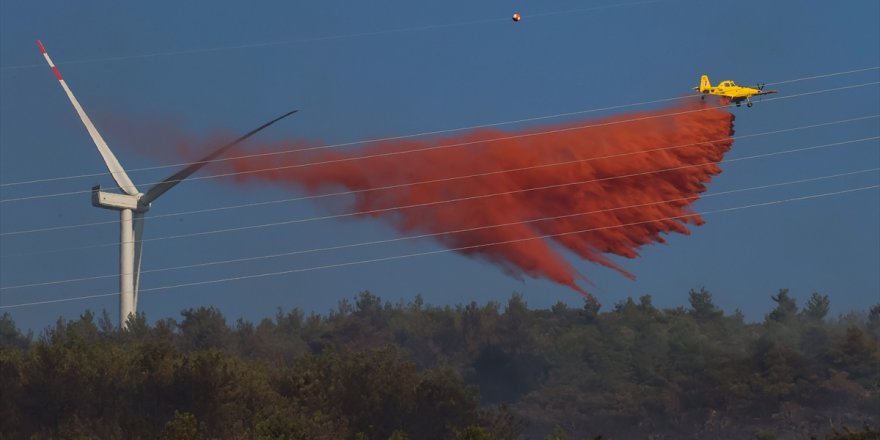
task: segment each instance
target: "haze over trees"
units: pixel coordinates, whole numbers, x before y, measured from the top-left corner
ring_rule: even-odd
[[[866,312],[829,317],[830,297],[815,293],[800,307],[786,288],[769,297],[770,309],[761,323],[747,323],[739,311],[728,315],[713,304],[711,292],[701,289],[688,292],[689,307],[658,310],[649,296],[623,301],[604,311],[595,301],[574,309],[560,302],[548,310],[530,310],[522,297],[515,294],[506,302],[439,307],[426,305],[419,296],[409,303],[389,303],[366,291],[325,315],[279,310],[274,318],[255,323],[240,320],[230,323],[218,309],[207,307],[183,310],[179,319],[166,318],[150,324],[142,314],[131,320],[129,332],[117,331],[106,312],[99,316],[87,311],[77,320],[61,320],[37,336],[21,333],[7,313],[0,320],[0,438],[84,438],[447,439],[534,439],[631,438],[876,438],[880,412],[880,304]]]

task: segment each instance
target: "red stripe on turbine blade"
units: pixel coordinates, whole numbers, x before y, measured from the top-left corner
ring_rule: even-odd
[[[42,54],[48,53],[47,52],[45,48],[39,39],[38,38],[37,43],[39,48]]]
[[[59,81],[63,81],[63,79],[57,67],[53,66],[52,65],[52,69],[55,74],[55,75]]]

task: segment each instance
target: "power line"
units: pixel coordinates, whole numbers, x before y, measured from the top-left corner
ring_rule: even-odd
[[[404,139],[463,131],[551,119],[645,105],[681,100],[690,98],[695,95],[687,95],[639,102],[556,114],[491,123],[448,129],[429,131],[411,134],[348,142],[317,147],[318,148],[335,148],[355,145]],[[0,187],[12,186],[89,177],[103,176],[108,173],[102,171],[93,173],[59,177],[38,179],[14,182],[0,183]],[[768,83],[765,85],[775,85],[849,74],[872,70],[879,70],[880,66],[837,72]],[[214,159],[205,163],[228,161],[249,158],[309,151],[314,148],[294,149],[277,152],[260,153]],[[188,162],[129,169],[129,173],[192,165]]]
[[[630,152],[545,164],[445,178],[376,187],[359,190],[344,191],[276,200],[224,206],[150,216],[150,220],[162,218],[200,213],[216,212],[241,208],[248,208],[273,204],[323,198],[336,196],[351,195],[368,192],[400,188],[425,184],[439,183],[463,179],[556,166],[592,161],[674,149],[714,142],[729,140],[739,141],[743,139],[839,124],[877,118],[880,114],[876,114],[841,120],[750,134],[660,148]],[[110,224],[117,224],[115,220],[48,227],[0,233],[0,237],[50,231],[64,230],[92,226]]]
[[[455,128],[421,132],[412,134],[361,140],[309,148],[286,150],[274,152],[260,153],[214,159],[205,163],[229,161],[242,159],[284,154],[291,154],[319,149],[335,148],[413,138],[485,128],[551,119],[597,112],[686,99],[694,96],[666,98],[619,105],[535,117]],[[24,181],[12,182],[0,184],[0,187],[11,186],[90,177],[106,176],[106,171],[92,173],[52,178],[46,178]],[[191,162],[180,162],[180,163],[138,168],[128,170],[129,173],[162,169],[191,165]]]
[[[549,217],[448,231],[349,244],[263,255],[166,267],[141,271],[140,274],[161,272],[219,265],[269,259],[318,252],[337,250],[371,245],[382,244],[470,232],[480,230],[569,218],[593,214],[655,205],[717,196],[818,181],[879,171],[880,168],[867,169],[816,177],[724,191],[647,203]],[[118,273],[61,280],[0,287],[0,291],[61,284],[119,277]]]
[[[779,81],[775,82],[765,83],[765,85],[776,85],[816,79],[829,77],[848,74],[857,73],[874,70],[880,69],[880,66],[871,67],[839,72],[831,73],[799,78],[795,79]]]
[[[196,54],[271,47],[296,44],[372,36],[455,27],[503,22],[509,22],[510,18],[506,16],[502,18],[490,18],[453,23],[417,26],[400,28],[316,37],[310,37],[291,40],[222,46],[207,48],[156,52],[144,54],[60,61],[57,65],[67,65],[114,61],[122,61],[135,59],[154,58],[169,56],[192,55]],[[664,2],[673,0],[645,0],[640,1],[558,11],[530,14],[530,19],[560,15],[575,14],[622,7]],[[27,69],[42,67],[42,64],[22,64],[0,67],[0,71]]]
[[[680,96],[605,107],[527,118],[448,129],[429,131],[411,134],[334,144],[322,148],[332,148],[404,139],[470,130],[516,124],[526,122],[530,122],[618,109],[680,100],[689,98],[694,95]],[[103,176],[108,173],[102,171],[93,173],[4,183],[0,183],[0,187],[13,186],[90,177]],[[880,66],[837,72],[768,83],[766,85],[775,85],[821,78],[844,75],[866,71],[880,69]],[[298,149],[279,152],[262,153],[214,159],[205,163],[225,161],[279,154],[294,153],[309,150],[307,149]],[[177,167],[191,165],[187,162],[130,169],[128,173]]]
[[[598,124],[592,124],[506,136],[481,140],[392,152],[300,164],[265,168],[257,170],[224,173],[206,176],[188,178],[187,182],[263,172],[298,168],[382,157],[387,157],[464,146],[550,134],[614,125],[630,122],[647,120],[731,107],[735,104],[731,103],[723,106],[702,108],[658,115],[612,121]],[[768,102],[863,87],[880,84],[880,80],[856,85],[845,86],[797,94],[764,99],[762,102]],[[5,203],[89,193],[93,190],[76,191],[21,197],[0,200],[0,203]],[[342,144],[336,144],[323,146],[269,153],[262,153],[262,155],[283,154],[331,148],[336,148]],[[153,185],[161,182],[151,182],[143,185]],[[237,158],[251,157],[255,156],[241,156]]]
[[[864,138],[837,142],[736,158],[728,159],[716,162],[708,162],[617,176],[610,176],[602,178],[514,190],[510,191],[436,201],[356,212],[282,221],[276,222],[199,232],[158,237],[141,240],[141,242],[147,242],[210,235],[302,223],[357,216],[406,209],[487,198],[491,197],[557,188],[601,181],[605,181],[704,166],[708,166],[775,156],[850,144],[880,139],[880,136]],[[118,246],[118,242],[82,246],[0,256],[2,258],[53,253],[76,250],[99,248],[103,247]]]
[[[261,278],[357,265],[378,262],[397,260],[408,258],[474,249],[577,234],[637,225],[662,221],[681,219],[759,207],[775,205],[792,202],[857,192],[880,188],[880,184],[832,192],[816,194],[734,207],[693,213],[679,216],[675,216],[617,225],[602,227],[517,239],[431,251],[385,257],[303,268],[256,274],[168,285],[151,288],[140,289],[140,292],[154,292],[179,288],[215,284],[241,280]],[[1,305],[0,309],[4,309],[75,301],[102,297],[117,296],[118,292],[100,294],[9,305]]]

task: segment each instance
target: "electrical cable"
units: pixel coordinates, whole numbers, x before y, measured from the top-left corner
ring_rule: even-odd
[[[223,173],[205,176],[191,177],[185,180],[188,182],[247,174],[252,174],[270,171],[298,168],[382,157],[386,157],[414,153],[507,140],[600,127],[685,114],[732,107],[734,103],[714,107],[708,107],[697,109],[607,122],[520,134],[467,142],[391,152],[301,164],[265,168],[257,170]],[[768,98],[763,100],[764,103],[830,92],[857,88],[880,84],[880,81],[870,82],[790,95]],[[93,191],[85,190],[11,198],[0,200],[0,204],[88,193]],[[338,147],[341,144],[335,144],[294,150],[289,150],[280,152],[262,153],[263,155],[276,154],[284,154]],[[162,182],[151,182],[141,185],[154,185]]]
[[[311,253],[411,240],[476,231],[480,230],[548,221],[606,212],[628,209],[689,200],[713,197],[724,195],[817,181],[880,171],[880,167],[874,168],[770,184],[678,198],[674,199],[598,210],[522,221],[476,227],[471,228],[401,237],[327,247],[292,251],[280,253],[174,266],[139,271],[141,274],[171,271],[178,270],[276,258]],[[118,273],[53,281],[0,287],[0,291],[11,290],[51,285],[55,285],[118,277]]]
[[[730,140],[739,141],[743,139],[839,124],[876,118],[880,117],[880,114],[871,115],[770,131],[723,138],[713,140],[653,149],[602,156],[516,168],[453,177],[406,183],[356,190],[344,191],[276,200],[233,205],[177,212],[150,216],[151,221],[156,219],[200,213],[216,212],[242,208],[249,208],[266,205],[363,193],[427,184],[439,183],[463,179],[556,166],[599,160],[674,149],[703,144],[704,143]],[[64,230],[92,226],[118,223],[118,220],[111,220],[40,228],[0,233],[0,237],[51,231]]]
[[[339,147],[412,138],[485,128],[571,116],[638,106],[680,100],[694,97],[689,95],[617,105],[601,108],[590,109],[514,120],[463,127],[430,131],[411,134],[334,144],[333,147]],[[105,176],[107,171],[93,173],[4,183],[0,183],[0,187],[13,186],[90,177]],[[775,85],[856,73],[871,70],[879,70],[880,66],[874,67],[837,72],[768,83],[764,85]],[[283,152],[262,153],[214,159],[207,163],[214,162],[227,161],[268,155],[298,152],[302,150],[288,150]],[[127,170],[129,174],[141,171],[164,169],[192,165],[186,161],[180,163],[138,168]]]
[[[586,229],[582,230],[517,239],[423,252],[339,263],[280,271],[255,274],[160,286],[151,288],[139,289],[140,293],[163,291],[180,288],[223,283],[234,281],[284,275],[386,261],[390,261],[423,256],[488,247],[590,232],[656,222],[687,218],[740,210],[832,196],[880,188],[880,184],[831,192],[822,193],[785,199],[694,213],[611,226]],[[113,296],[119,296],[118,292],[108,293],[8,305],[0,305],[0,309],[5,309],[58,303]]]
[[[707,162],[625,175],[611,176],[595,179],[514,190],[488,194],[436,201],[393,207],[299,219],[222,229],[158,237],[140,240],[142,242],[148,242],[202,236],[302,223],[357,216],[406,209],[415,208],[480,199],[504,195],[516,194],[595,182],[612,180],[684,169],[703,166],[708,166],[775,156],[850,144],[880,139],[880,135],[865,138],[843,141],[793,149],[728,159],[716,162]],[[120,242],[106,243],[56,249],[52,250],[3,255],[0,259],[20,256],[45,254],[76,250],[118,246]]]

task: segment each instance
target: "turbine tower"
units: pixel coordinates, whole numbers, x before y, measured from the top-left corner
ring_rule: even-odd
[[[293,110],[268,122],[214,151],[153,186],[145,194],[139,191],[127,174],[75,97],[71,90],[50,58],[43,44],[38,40],[39,49],[56,76],[95,144],[116,184],[124,194],[102,191],[100,185],[92,188],[92,206],[120,211],[120,261],[119,316],[120,328],[126,329],[129,316],[136,315],[142,250],[142,239],[144,228],[144,216],[154,200],[213,160],[241,142],[267,127],[298,111]]]

